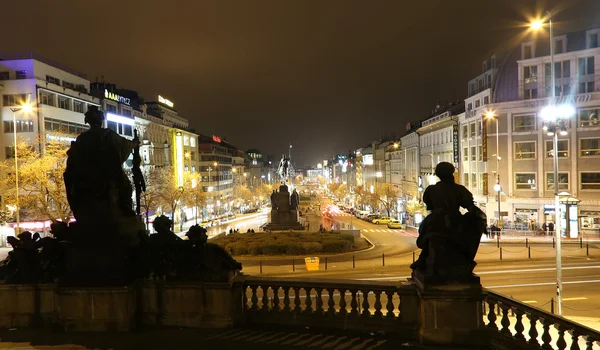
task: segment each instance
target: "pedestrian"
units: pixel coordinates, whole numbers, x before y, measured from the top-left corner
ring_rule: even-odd
[[[554,232],[554,224],[553,222],[549,222],[548,226],[548,230],[549,234],[553,234]]]

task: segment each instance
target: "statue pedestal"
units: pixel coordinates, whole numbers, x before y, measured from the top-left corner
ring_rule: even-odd
[[[95,286],[109,286],[124,285],[128,284],[130,277],[131,269],[128,257],[129,249],[125,244],[117,240],[80,240],[82,241],[64,242],[65,254],[65,272],[60,281],[60,285]]]
[[[462,346],[477,348],[482,348],[489,344],[489,335],[486,330],[483,320],[482,299],[483,301],[482,287],[479,281],[479,277],[473,274],[471,282],[455,282],[449,281],[441,282],[440,278],[424,276],[418,273],[413,273],[413,277],[420,300],[420,320],[418,336],[421,344],[436,346],[451,346],[455,347]]]

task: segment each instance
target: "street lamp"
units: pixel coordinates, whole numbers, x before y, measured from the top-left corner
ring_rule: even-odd
[[[496,159],[496,185],[494,185],[494,189],[499,193],[497,198],[498,202],[498,228],[502,228],[503,225],[501,217],[500,208],[500,194],[501,188],[499,180],[499,162],[501,158],[499,155],[499,123],[498,116],[492,111],[488,111],[485,115],[488,120],[492,119],[496,119],[496,155],[495,153]]]
[[[544,120],[544,130],[549,136],[553,136],[553,166],[555,206],[555,226],[556,245],[557,301],[557,306],[558,315],[562,315],[562,263],[561,240],[562,238],[561,229],[560,201],[558,183],[558,134],[567,135],[566,124],[566,120],[575,114],[574,108],[569,105],[564,105],[556,106],[555,75],[554,52],[553,23],[550,13],[546,12],[548,19],[550,43],[551,69],[551,88],[549,105],[543,108],[540,113],[541,116]],[[543,20],[538,20],[531,23],[531,28],[535,30],[541,29],[544,23]]]
[[[19,198],[19,185],[18,164],[17,137],[16,112],[21,111],[25,113],[28,113],[32,111],[32,106],[28,103],[24,104],[14,108],[10,108],[12,112],[13,116],[13,129],[14,141],[13,145],[14,147],[15,169],[15,187],[16,193],[15,197],[16,207],[16,220],[15,237],[19,234],[20,221],[20,217],[19,213],[20,209]]]

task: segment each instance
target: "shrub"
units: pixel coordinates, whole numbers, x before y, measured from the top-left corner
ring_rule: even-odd
[[[327,240],[322,243],[323,251],[325,253],[339,253],[347,251],[351,248],[351,243],[345,240]]]

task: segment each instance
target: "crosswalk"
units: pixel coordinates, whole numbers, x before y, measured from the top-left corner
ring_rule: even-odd
[[[390,233],[394,233],[405,236],[410,236],[417,237],[419,233],[413,232],[409,232],[398,229],[361,229],[361,232],[365,232],[370,233],[368,232]]]
[[[271,330],[241,329],[232,329],[232,330],[208,337],[207,340],[218,341],[223,345],[229,345],[228,342],[235,342],[238,346],[245,342],[245,348],[250,349],[258,348],[259,344],[262,349],[267,348],[305,348],[328,349],[351,349],[355,350],[368,349],[383,349],[394,348],[399,345],[385,338],[366,334],[346,335],[323,334],[317,331],[303,331],[295,332]]]

